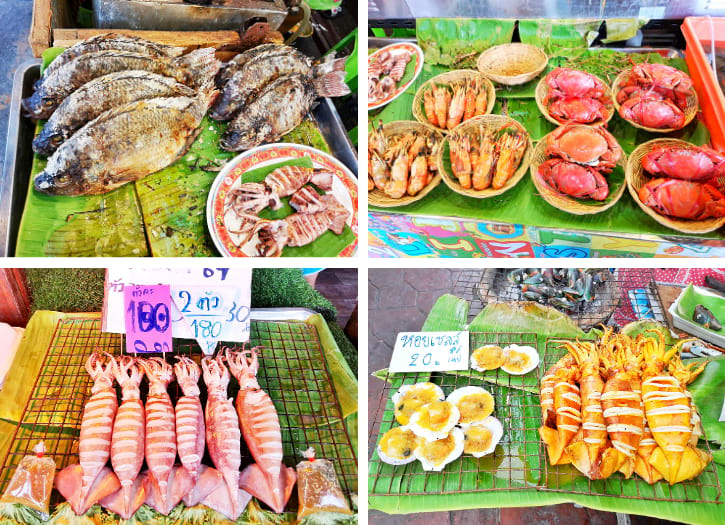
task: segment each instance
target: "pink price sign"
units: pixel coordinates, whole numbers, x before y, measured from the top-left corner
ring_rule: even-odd
[[[124,291],[126,342],[126,351],[130,353],[147,352],[170,352],[172,348],[172,341],[170,307],[170,285],[137,285],[135,286],[125,286]]]

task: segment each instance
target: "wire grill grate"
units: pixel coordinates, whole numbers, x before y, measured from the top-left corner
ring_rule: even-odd
[[[654,282],[654,271],[649,268],[628,268],[615,270],[612,274],[613,278],[596,288],[595,300],[588,304],[578,303],[577,311],[565,311],[582,329],[588,329],[600,323],[609,324],[614,323],[622,325],[639,320],[639,315],[632,307],[630,298],[637,290],[639,295],[645,294],[650,304],[651,315],[654,319],[667,323],[658,290]],[[525,301],[520,287],[509,282],[506,275],[515,269],[493,269],[477,272],[481,276],[476,288],[476,295],[484,306],[490,302]],[[472,271],[465,281],[470,282],[475,275]]]
[[[439,494],[517,490],[534,488],[543,478],[542,450],[537,431],[540,419],[540,411],[536,396],[520,388],[526,381],[526,376],[511,376],[499,369],[487,373],[495,384],[484,383],[482,374],[475,371],[423,374],[387,374],[383,393],[370,431],[370,442],[377,444],[383,433],[396,425],[391,398],[400,386],[429,380],[439,385],[447,396],[455,389],[471,385],[484,387],[494,396],[496,404],[493,415],[501,421],[504,429],[503,437],[493,454],[478,459],[465,455],[444,467],[443,472],[425,472],[418,461],[403,466],[393,466],[382,462],[374,450],[369,465],[370,478],[369,485],[370,494],[380,496]],[[471,349],[488,343],[503,346],[514,343],[536,347],[536,333],[479,333],[471,332]],[[533,371],[528,376],[532,376],[535,383],[535,375]]]
[[[280,419],[285,464],[292,467],[304,459],[301,453],[309,447],[314,447],[318,456],[331,460],[335,467],[342,490],[350,498],[357,490],[357,460],[345,426],[321,345],[315,328],[302,322],[251,321],[250,346],[261,346],[258,379],[260,385],[272,398]],[[47,351],[0,472],[0,494],[4,491],[22,457],[31,453],[32,447],[39,441],[44,441],[49,455],[55,459],[58,470],[78,461],[78,440],[83,407],[90,392],[92,382],[84,367],[87,358],[95,348],[117,355],[125,345],[122,335],[101,332],[99,318],[75,318],[58,320],[52,341]],[[190,355],[197,363],[203,355],[195,341],[178,339],[173,341],[175,353]],[[174,403],[182,393],[175,382],[169,386],[169,395]],[[242,468],[253,461],[244,443],[242,449]],[[229,388],[229,397],[235,397],[239,389],[236,380],[232,379]],[[295,490],[286,510],[293,510],[297,504]],[[63,500],[55,490],[50,503],[56,504]],[[205,387],[201,385],[201,402],[205,404]],[[145,399],[146,380],[143,382],[141,395]],[[212,465],[207,453],[203,463]],[[174,362],[172,354],[164,356],[170,362]]]
[[[695,479],[679,483],[673,486],[662,480],[651,486],[635,474],[627,481],[622,474],[617,473],[604,480],[590,480],[569,465],[551,466],[548,461],[544,461],[546,473],[544,486],[539,489],[549,491],[647,500],[720,503],[721,488],[717,472],[712,461],[703,473]],[[559,360],[567,351],[560,346],[569,339],[559,338],[548,338],[539,371],[539,381],[551,366]],[[709,442],[703,441],[707,450],[710,452]]]

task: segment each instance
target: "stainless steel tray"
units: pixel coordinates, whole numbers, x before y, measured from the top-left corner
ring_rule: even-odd
[[[33,158],[31,145],[35,130],[35,122],[22,116],[21,100],[32,94],[32,85],[40,77],[40,60],[33,60],[21,64],[15,72],[9,117],[3,176],[0,182],[0,257],[14,256],[18,230],[26,199]],[[334,105],[330,100],[324,98],[313,111],[313,115],[334,156],[342,162],[357,176],[358,165],[356,152],[351,142]]]

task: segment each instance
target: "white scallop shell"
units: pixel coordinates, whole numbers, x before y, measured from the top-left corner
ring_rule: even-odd
[[[492,369],[486,369],[479,366],[478,365],[474,360],[473,356],[474,352],[472,350],[470,358],[470,364],[471,368],[477,371],[481,372],[485,372],[488,370],[494,370]],[[498,345],[495,345],[491,344],[489,345],[482,345],[482,346],[475,349],[474,350],[474,351],[478,349],[479,348],[498,347]]]
[[[487,393],[493,397],[492,394],[485,389],[481,387],[475,386],[466,386],[455,390],[449,394],[446,400],[452,404],[457,407],[462,398],[468,395],[484,393]],[[461,428],[465,428],[473,423],[462,423],[461,424],[459,420],[459,425]],[[494,407],[495,405],[495,398],[494,400]],[[459,417],[460,420],[460,414]]]
[[[431,441],[441,439],[447,437],[451,430],[458,422],[460,417],[460,413],[458,409],[455,405],[452,405],[450,415],[447,421],[437,430],[420,427],[419,420],[422,413],[423,407],[419,410],[413,413],[407,426],[412,431],[418,436]]]
[[[460,457],[463,451],[464,445],[464,436],[462,431],[458,428],[453,428],[449,434],[454,437],[454,448],[451,452],[440,464],[436,465],[430,462],[419,454],[419,449],[417,446],[413,453],[421,463],[423,469],[427,471],[442,471],[445,465],[454,461]]]
[[[399,401],[409,390],[419,388],[429,389],[437,394],[437,400],[445,400],[445,395],[442,389],[437,385],[433,383],[427,382],[420,382],[420,383],[404,385],[400,387],[392,397],[393,406],[397,406]]]
[[[492,416],[488,416],[483,422],[472,424],[463,430],[464,436],[467,429],[476,426],[483,426],[489,429],[492,435],[492,441],[490,446],[485,450],[480,452],[469,454],[474,457],[479,458],[492,453],[500,441],[503,435],[503,427],[500,421],[496,418]]]
[[[409,458],[403,460],[389,456],[383,451],[379,442],[377,448],[378,455],[381,460],[386,463],[393,465],[402,465],[410,463],[417,460],[413,452],[410,454]],[[402,427],[393,427],[398,428],[409,430],[411,430],[404,426]],[[413,451],[415,448],[413,446]],[[382,442],[382,435],[381,440]]]
[[[512,344],[504,348],[504,355],[506,359],[510,350],[514,349],[519,352],[526,353],[531,357],[531,361],[528,367],[520,371],[514,371],[507,369],[507,365],[506,360],[502,366],[501,369],[512,375],[523,375],[535,369],[539,365],[540,359],[539,355],[536,349],[530,346],[523,346]]]

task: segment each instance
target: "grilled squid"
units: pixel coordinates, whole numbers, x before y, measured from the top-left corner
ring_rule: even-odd
[[[565,450],[568,445],[581,428],[581,399],[580,390],[576,382],[579,378],[579,370],[574,361],[572,364],[558,369],[554,372],[553,385],[553,394],[556,429],[546,426],[539,427],[540,436],[547,446],[547,451],[552,465],[565,464],[572,462]]]

